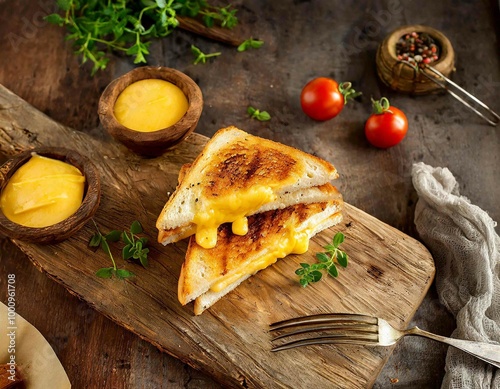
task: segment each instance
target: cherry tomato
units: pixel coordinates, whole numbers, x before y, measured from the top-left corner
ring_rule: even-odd
[[[348,100],[361,94],[354,91],[351,87],[351,83],[346,82],[339,85],[335,80],[324,77],[320,77],[312,80],[305,85],[300,96],[302,110],[310,117],[319,121],[323,121],[331,119],[339,114]]]
[[[399,109],[393,106],[390,106],[389,101],[385,98],[383,98],[379,101],[373,101],[374,112],[368,119],[365,124],[365,135],[369,142],[374,146],[380,148],[389,148],[396,145],[401,142],[406,135],[408,130],[408,123],[406,115]]]

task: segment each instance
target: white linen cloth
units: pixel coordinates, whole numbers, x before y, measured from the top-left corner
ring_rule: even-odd
[[[496,224],[487,213],[459,194],[458,184],[453,175],[447,168],[434,168],[421,162],[413,165],[412,174],[413,184],[419,196],[415,211],[415,223],[421,239],[433,255],[436,267],[436,287],[441,303],[455,316],[457,327],[451,337],[500,344],[500,239],[495,230]],[[452,389],[500,389],[500,370],[478,359],[450,346],[447,352],[445,374],[441,388]]]

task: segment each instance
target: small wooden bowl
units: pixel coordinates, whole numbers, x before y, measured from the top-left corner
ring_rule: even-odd
[[[6,218],[0,208],[0,232],[10,238],[28,242],[39,243],[54,243],[62,241],[68,238],[81,229],[94,214],[99,206],[100,198],[100,179],[99,174],[95,166],[89,159],[74,151],[62,148],[50,148],[48,147],[35,149],[25,152],[9,160],[0,167],[0,192],[3,190],[8,181],[19,167],[20,167],[30,159],[33,153],[50,158],[57,159],[75,166],[80,170],[85,177],[85,184],[84,195],[82,203],[76,212],[65,220],[50,226],[40,228],[26,227],[13,222]]]
[[[194,131],[200,118],[203,106],[203,99],[201,90],[195,82],[185,74],[175,69],[163,67],[139,67],[112,81],[106,88],[100,98],[98,111],[101,123],[111,135],[137,154],[148,156],[157,156],[162,154],[168,149],[178,144]],[[171,126],[157,131],[149,132],[142,132],[129,129],[118,122],[114,114],[114,105],[121,92],[132,83],[145,79],[159,79],[168,81],[179,87],[187,97],[189,105],[187,112],[178,122]]]
[[[431,93],[437,90],[443,90],[438,85],[420,73],[422,71],[416,71],[409,66],[404,64],[397,59],[396,52],[396,44],[400,38],[407,34],[414,32],[426,33],[433,38],[440,49],[440,55],[439,59],[429,65],[437,70],[447,77],[455,70],[455,55],[451,43],[445,35],[436,29],[427,26],[419,25],[406,25],[398,28],[389,34],[378,47],[376,58],[377,72],[382,82],[394,90],[418,95]]]

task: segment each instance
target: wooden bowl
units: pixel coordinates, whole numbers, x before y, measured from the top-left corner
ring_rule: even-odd
[[[178,144],[194,131],[200,118],[203,106],[203,99],[201,90],[195,82],[185,74],[175,69],[163,67],[139,67],[112,81],[106,88],[100,98],[98,111],[101,123],[111,135],[137,154],[148,156],[157,156],[162,154],[168,149]],[[169,127],[151,132],[142,132],[129,129],[118,122],[114,114],[114,105],[121,92],[132,83],[145,79],[161,79],[172,83],[181,89],[186,96],[189,104],[187,112],[177,123]]]
[[[85,183],[84,194],[82,203],[76,212],[65,220],[50,226],[40,228],[26,227],[13,222],[6,218],[0,208],[0,232],[12,239],[37,243],[55,243],[67,239],[83,227],[86,223],[94,214],[99,206],[100,198],[100,181],[99,174],[95,166],[89,159],[74,151],[62,148],[50,148],[49,147],[35,149],[25,152],[9,160],[0,167],[0,192],[3,190],[8,181],[19,167],[20,167],[30,159],[33,153],[43,156],[59,160],[73,165],[79,169],[85,177]]]
[[[412,32],[426,33],[433,38],[440,49],[440,55],[439,59],[429,65],[441,72],[444,76],[449,77],[451,73],[455,70],[455,55],[451,43],[445,35],[439,31],[431,27],[420,25],[408,25],[397,28],[386,37],[379,46],[377,52],[376,57],[377,73],[382,82],[394,90],[407,93],[416,94],[427,94],[439,90],[443,90],[437,84],[409,66],[404,64],[396,58],[396,44],[401,37]]]

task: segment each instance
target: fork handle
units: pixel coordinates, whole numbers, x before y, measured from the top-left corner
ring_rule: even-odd
[[[474,356],[499,368],[500,368],[500,345],[497,345],[488,343],[465,340],[450,338],[438,335],[422,330],[416,326],[404,332],[407,335],[413,335],[425,337],[440,342],[450,345]]]

